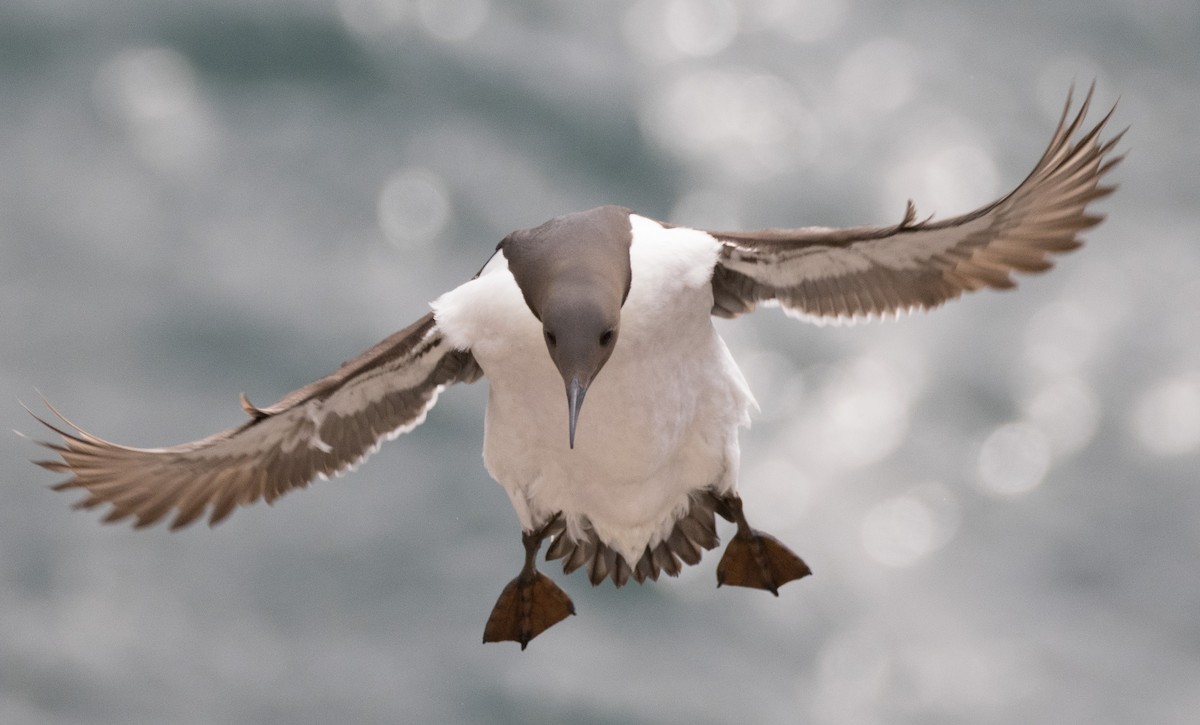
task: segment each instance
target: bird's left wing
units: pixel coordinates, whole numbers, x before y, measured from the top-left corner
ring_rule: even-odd
[[[972,289],[1014,287],[1009,273],[1040,271],[1052,266],[1049,256],[1079,247],[1078,233],[1098,223],[1104,217],[1088,213],[1087,206],[1116,187],[1100,185],[1101,178],[1121,159],[1110,154],[1122,134],[1105,141],[1100,136],[1112,110],[1092,129],[1081,133],[1092,95],[1090,90],[1077,115],[1069,117],[1070,97],[1049,146],[1029,176],[1009,195],[969,214],[945,220],[917,222],[911,201],[901,224],[889,227],[773,229],[748,232],[708,232],[723,244],[713,278],[714,316],[734,317],[753,310],[758,303],[781,305],[788,314],[821,322],[849,321],[935,307]]]
[[[482,373],[470,352],[451,348],[429,313],[408,328],[397,332],[326,377],[293,392],[268,408],[256,408],[243,395],[242,404],[251,421],[196,442],[163,448],[141,449],[114,444],[87,433],[58,414],[63,426],[37,419],[62,437],[62,442],[41,443],[58,454],[58,459],[35,461],[44,468],[73,475],[55,489],[85,489],[88,494],[78,505],[84,508],[111,503],[106,523],[133,516],[137,527],[149,526],[174,511],[171,529],[188,525],[209,510],[209,525],[222,521],[236,507],[264,499],[269,502],[292,489],[305,486],[314,478],[332,476],[356,465],[384,441],[421,425],[443,387],[456,382],[474,382]]]

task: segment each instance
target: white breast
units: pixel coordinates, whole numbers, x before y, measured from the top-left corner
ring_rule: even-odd
[[[633,215],[631,257],[632,281],[613,355],[589,389],[579,418],[575,449],[568,448],[568,412],[563,382],[544,345],[541,325],[528,309],[502,255],[497,254],[479,277],[442,296],[433,305],[439,325],[454,346],[471,350],[490,383],[483,458],[490,473],[508,492],[524,529],[532,529],[560,510],[575,535],[584,516],[601,539],[633,562],[668,533],[686,505],[688,491],[708,486],[725,493],[735,487],[738,459],[737,426],[747,424],[753,396],[711,323],[711,276],[719,246],[710,235],[693,229],[666,229],[649,219]]]

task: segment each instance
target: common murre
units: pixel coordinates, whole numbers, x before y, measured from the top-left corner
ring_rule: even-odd
[[[1068,124],[1067,113],[1036,171],[1011,195],[977,212],[942,222],[917,222],[911,206],[900,225],[885,228],[711,232],[664,225],[615,207],[602,207],[509,236],[479,276],[435,301],[433,312],[323,379],[264,409],[242,402],[252,420],[233,430],[193,444],[149,451],[118,447],[68,427],[55,459],[42,465],[74,475],[60,487],[89,489],[83,505],[112,504],[109,521],[131,516],[145,526],[171,514],[179,527],[207,513],[215,523],[237,506],[281,493],[356,463],[382,439],[418,426],[442,387],[487,375],[491,384],[484,461],[512,498],[524,533],[527,564],[500,599],[485,631],[485,640],[512,639],[524,644],[573,610],[569,600],[533,567],[533,557],[546,537],[553,537],[547,556],[563,559],[567,572],[586,565],[593,583],[671,575],[717,545],[714,514],[738,521],[738,531],[718,568],[718,582],[773,589],[808,572],[799,558],[746,525],[736,493],[737,427],[747,419],[750,394],[711,324],[710,314],[732,317],[773,302],[798,315],[828,319],[882,316],[908,309],[933,307],[969,289],[1010,286],[1009,272],[1045,269],[1048,254],[1075,248],[1077,233],[1100,220],[1085,213],[1088,203],[1110,190],[1098,181],[1117,160],[1108,158],[1116,140],[1101,142],[1099,126],[1076,141],[1087,106]]]

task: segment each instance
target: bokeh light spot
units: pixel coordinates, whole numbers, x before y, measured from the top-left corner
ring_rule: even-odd
[[[96,100],[102,109],[121,121],[134,124],[153,123],[175,119],[188,113],[195,100],[195,75],[189,61],[175,50],[161,47],[127,49],[100,69],[94,85]]]
[[[826,39],[842,25],[847,11],[847,0],[760,0],[752,5],[748,21],[753,29],[775,30],[798,42],[811,43]]]
[[[910,376],[879,358],[865,357],[838,371],[814,394],[815,401],[806,405],[808,412],[788,434],[789,439],[803,442],[803,449],[796,452],[805,462],[829,471],[850,470],[876,463],[895,451],[907,436],[910,424],[911,404],[919,392],[919,375]]]
[[[915,487],[906,493],[880,503],[865,514],[861,531],[863,546],[871,557],[883,564],[894,567],[903,567],[915,564],[948,542],[957,530],[960,518],[958,504],[952,492],[942,484],[932,482]]]
[[[799,526],[810,508],[814,493],[815,483],[784,455],[767,455],[741,475],[741,479],[769,492],[773,504],[755,513],[755,520],[762,522],[756,525],[783,535],[789,530]]]
[[[337,0],[337,11],[344,25],[354,33],[367,37],[377,37],[396,30],[401,27],[409,12],[409,0]]]
[[[1098,428],[1101,414],[1099,398],[1093,388],[1079,377],[1071,376],[1055,380],[1034,392],[1023,405],[1027,420],[1035,425],[1044,433],[1054,453],[1059,456],[1070,455],[1085,447],[1093,438]]]
[[[985,439],[978,456],[978,481],[982,491],[999,496],[1013,496],[1026,493],[1039,485],[1047,473],[1050,463],[1050,445],[1039,427],[1024,422],[1013,422],[998,427]]]
[[[414,167],[407,167],[396,172],[385,182],[378,197],[377,210],[378,223],[386,236],[393,244],[404,249],[424,247],[432,243],[448,224],[451,214],[451,206],[449,192],[444,181],[437,175],[425,169]]]
[[[215,142],[216,130],[210,121],[199,94],[196,74],[190,62],[178,51],[162,47],[128,48],[100,68],[92,84],[93,98],[100,111],[125,131],[133,149],[144,162],[164,170],[178,170],[194,168],[204,162]]]
[[[836,92],[842,103],[860,110],[886,113],[896,110],[910,100],[916,89],[916,53],[910,45],[897,39],[885,37],[872,40],[849,53],[837,73],[834,82]]]
[[[919,117],[898,145],[898,157],[886,174],[881,208],[890,215],[908,199],[914,200],[921,218],[933,214],[942,217],[966,212],[992,200],[998,192],[998,174],[995,162],[987,149],[986,136],[972,123],[963,118],[936,110],[920,109]]]
[[[885,692],[894,675],[892,651],[887,642],[869,632],[852,630],[838,632],[824,644],[817,658],[817,689],[812,707],[820,722],[837,723],[879,723],[875,715],[878,700]]]
[[[1036,370],[1046,375],[1056,376],[1073,374],[1095,358],[1102,342],[1102,329],[1097,316],[1076,302],[1065,301],[1050,304],[1041,309],[1031,318],[1026,331],[1024,356]]]
[[[664,16],[666,37],[681,53],[692,56],[709,56],[724,50],[735,39],[738,29],[738,9],[728,0],[671,0],[665,7]]]
[[[997,708],[1005,703],[1022,700],[1035,694],[1041,686],[1042,676],[1036,659],[1026,643],[981,639],[968,635],[967,640],[927,641],[907,647],[897,655],[897,667],[903,674],[895,679],[905,684],[907,696],[924,711],[939,709],[943,712],[976,712],[983,708]]]
[[[1139,394],[1134,405],[1131,422],[1134,436],[1150,452],[1164,456],[1194,453],[1200,448],[1200,371],[1186,374],[1157,381]]]
[[[649,135],[657,142],[685,159],[716,164],[725,172],[743,177],[782,172],[811,162],[819,151],[820,128],[791,85],[773,75],[745,71],[711,70],[687,73],[653,96],[645,106],[643,120]]]
[[[911,199],[917,202],[919,212],[925,215],[936,213],[940,216],[962,213],[977,207],[994,195],[997,183],[996,167],[992,158],[980,145],[968,142],[950,143],[944,137],[937,151],[927,148],[927,153],[914,154],[887,173],[885,208],[893,211],[897,199]]]
[[[460,42],[470,39],[483,27],[490,10],[490,0],[418,0],[417,9],[418,18],[425,31],[438,39],[450,42]]]

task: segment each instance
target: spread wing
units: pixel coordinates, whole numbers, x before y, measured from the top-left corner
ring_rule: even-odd
[[[826,322],[849,321],[935,307],[972,289],[1014,287],[1009,273],[1043,271],[1052,266],[1051,255],[1080,247],[1078,233],[1100,222],[1104,217],[1087,212],[1089,203],[1112,192],[1116,187],[1099,185],[1102,178],[1122,158],[1111,153],[1123,132],[1104,142],[1100,136],[1112,110],[1094,127],[1080,134],[1093,95],[1090,89],[1079,111],[1070,119],[1070,95],[1052,140],[1031,174],[1010,195],[973,212],[946,220],[917,222],[911,200],[902,223],[891,227],[771,229],[748,232],[709,232],[723,244],[713,278],[714,316],[734,317],[753,310],[758,303],[778,304],[790,315]]]
[[[242,404],[251,421],[196,442],[163,448],[139,449],[114,444],[87,433],[53,411],[62,421],[62,427],[37,419],[62,437],[62,442],[41,444],[56,452],[59,458],[35,462],[50,470],[73,475],[54,489],[85,489],[88,494],[77,506],[88,509],[104,503],[112,504],[106,523],[133,516],[137,527],[147,526],[174,512],[171,529],[184,527],[209,511],[210,526],[228,516],[235,507],[264,499],[269,502],[289,491],[306,485],[315,477],[327,477],[354,467],[383,442],[419,426],[445,386],[458,382],[474,382],[482,373],[470,352],[452,349],[429,314],[342,366],[332,374],[291,393],[269,408],[256,408],[243,395]]]

